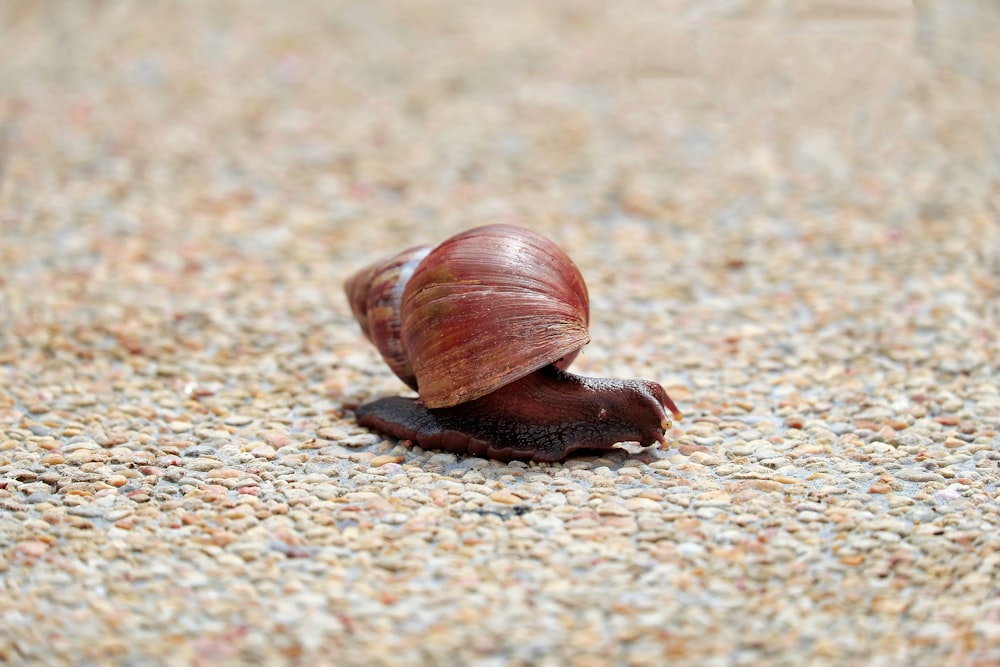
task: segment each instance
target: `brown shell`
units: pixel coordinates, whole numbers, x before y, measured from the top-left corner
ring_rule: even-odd
[[[406,250],[363,269],[347,280],[345,290],[354,315],[366,337],[376,346],[386,363],[401,380],[413,389],[417,389],[417,380],[402,343],[401,333],[401,302],[405,285],[415,269],[431,250],[431,246],[418,246]]]
[[[475,228],[459,234],[436,246],[415,270],[402,292],[400,332],[420,396],[427,408],[448,407],[484,396],[553,362],[564,370],[590,338],[587,329],[589,313],[587,289],[578,268],[558,246],[535,232],[518,226],[499,224]]]

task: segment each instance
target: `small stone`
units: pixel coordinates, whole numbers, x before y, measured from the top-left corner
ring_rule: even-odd
[[[705,551],[705,546],[702,544],[694,542],[683,542],[678,544],[676,548],[678,553],[689,558],[694,558],[702,555]]]
[[[278,457],[276,450],[271,445],[259,445],[250,451],[251,455],[268,460],[273,460]]]
[[[888,426],[883,426],[878,431],[878,437],[880,440],[889,444],[893,444],[897,443],[899,439],[897,431]]]
[[[879,426],[876,422],[870,419],[860,418],[854,421],[855,431],[864,431],[873,432],[878,430]]]
[[[190,421],[176,420],[168,423],[168,428],[174,433],[184,433],[193,430],[193,425]]]
[[[596,508],[597,514],[605,516],[629,516],[630,514],[629,510],[623,506],[613,502],[604,502]]]
[[[41,463],[45,465],[58,465],[63,463],[67,460],[63,454],[56,452],[50,452],[42,457],[40,460]]]
[[[223,420],[223,423],[230,426],[242,427],[252,423],[255,418],[244,415],[230,415]]]
[[[373,433],[361,433],[348,436],[339,441],[340,444],[346,447],[364,447],[373,445],[381,442],[382,437]]]
[[[17,543],[15,549],[17,553],[23,556],[31,558],[38,558],[44,555],[51,546],[45,542],[40,540],[26,540]]]
[[[201,440],[206,441],[216,440],[225,441],[229,439],[230,433],[229,431],[219,428],[214,428],[210,426],[204,425],[195,428],[194,435]]]
[[[894,473],[898,479],[905,481],[913,482],[944,481],[944,477],[937,473],[927,470],[916,468],[905,468]]]
[[[186,458],[196,458],[210,456],[214,454],[216,449],[208,445],[197,445],[193,446],[190,446],[184,449],[181,455]]]
[[[721,490],[714,490],[698,494],[694,500],[697,507],[726,507],[730,505],[732,501],[729,493]]]
[[[103,447],[109,447],[126,443],[130,441],[130,436],[128,432],[121,430],[112,430],[96,438],[97,442]]]
[[[68,460],[73,463],[80,465],[91,462],[95,459],[95,452],[88,449],[79,449],[68,454]]]
[[[38,439],[35,444],[40,448],[48,450],[55,450],[60,448],[60,442],[54,438],[50,437],[44,437]]]
[[[240,477],[243,473],[238,470],[230,468],[216,468],[206,472],[206,478],[211,479],[234,479]]]
[[[219,502],[228,498],[228,491],[225,487],[217,485],[204,485],[201,489],[202,499],[206,502]]]
[[[114,523],[119,521],[133,514],[134,512],[132,508],[128,507],[117,509],[107,511],[104,517],[107,521]]]
[[[27,506],[17,498],[13,497],[6,497],[0,496],[0,510],[4,510],[12,512],[21,512],[26,510]]]
[[[173,364],[165,363],[159,363],[156,368],[156,372],[158,376],[167,378],[180,376],[182,372],[181,368]],[[142,349],[141,344],[138,349],[140,353]]]
[[[70,442],[63,446],[63,452],[68,453],[74,453],[82,450],[95,451],[102,449],[102,447],[92,440],[88,440],[79,440],[74,442]]]
[[[291,437],[283,433],[277,432],[268,432],[263,437],[264,441],[269,445],[277,449],[293,443],[294,441]]]
[[[654,500],[644,497],[638,496],[626,500],[625,505],[626,508],[631,511],[637,511],[642,510],[646,511],[659,509],[660,505]]]
[[[509,491],[505,489],[490,494],[489,498],[495,502],[502,503],[500,504],[515,505],[520,504],[524,500],[514,495]]]
[[[743,481],[740,485],[745,487],[767,492],[780,492],[783,488],[781,483],[777,481],[765,479],[751,479]]]
[[[400,463],[405,461],[405,456],[399,455],[378,455],[371,459],[369,463],[370,467],[379,467],[388,463]]]
[[[567,505],[567,499],[565,494],[557,492],[551,492],[542,496],[538,501],[541,506],[550,508],[555,507],[561,507]]]
[[[336,427],[329,426],[321,428],[316,431],[316,435],[321,438],[326,440],[337,441],[343,440],[347,438],[347,433],[341,429]]]
[[[81,506],[72,507],[67,510],[67,513],[71,515],[92,518],[97,518],[105,516],[105,510],[99,506],[89,505],[79,505]]]
[[[206,472],[217,469],[219,465],[219,461],[217,459],[205,457],[199,457],[187,462],[184,467],[190,470],[201,472]]]
[[[700,465],[711,466],[716,466],[722,464],[723,460],[716,457],[709,453],[701,451],[695,451],[689,457],[692,462]]]
[[[799,484],[804,483],[799,479],[794,477],[790,477],[785,475],[776,475],[770,479],[772,479],[777,482],[781,484]]]

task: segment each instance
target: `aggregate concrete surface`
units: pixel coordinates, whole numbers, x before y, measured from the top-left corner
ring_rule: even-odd
[[[827,2],[313,2],[3,2],[0,17],[0,663],[16,665],[957,665],[1000,665],[1000,221],[1000,153],[997,3]],[[351,408],[364,400],[407,391],[362,338],[340,290],[349,273],[389,253],[488,222],[516,222],[551,236],[577,262],[591,290],[592,340],[574,365],[583,374],[661,381],[685,413],[660,449],[635,446],[556,464],[507,463],[421,450],[358,428]]]

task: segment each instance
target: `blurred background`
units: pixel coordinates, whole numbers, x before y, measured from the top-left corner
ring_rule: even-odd
[[[550,3],[302,2],[280,7],[267,2],[37,2],[12,0],[0,7],[4,227],[24,225],[47,197],[25,188],[25,172],[54,158],[75,164],[79,178],[109,170],[122,185],[211,180],[218,191],[199,193],[205,198],[235,197],[353,216],[371,200],[405,218],[441,213],[445,203],[461,203],[463,218],[486,216],[515,203],[491,201],[491,193],[516,185],[531,208],[534,195],[555,193],[565,211],[599,215],[612,207],[699,224],[739,205],[891,206],[898,216],[929,216],[997,194],[1000,130],[996,115],[1000,70],[1000,1],[943,2],[894,0],[737,0],[600,3],[575,0]]]
[[[92,282],[109,276],[110,255],[133,263],[151,248],[169,271],[195,267],[221,245],[234,256],[312,267],[350,259],[330,280],[338,280],[361,259],[477,224],[505,220],[540,227],[585,260],[602,249],[578,229],[602,230],[608,221],[642,226],[647,231],[621,240],[636,246],[651,234],[714,226],[728,262],[740,264],[742,234],[730,231],[762,216],[778,239],[914,233],[962,238],[967,250],[995,263],[997,251],[976,246],[976,231],[995,222],[1000,194],[1000,1],[943,2],[892,0],[733,0],[600,3],[575,0],[552,2],[296,2],[38,2],[10,0],[0,5],[0,258],[11,286],[39,260],[64,273],[84,272]],[[667,263],[684,257],[665,235],[656,250]]]

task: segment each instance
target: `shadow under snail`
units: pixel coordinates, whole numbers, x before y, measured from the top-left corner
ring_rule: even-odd
[[[574,452],[609,449],[619,442],[662,443],[671,423],[668,412],[678,419],[682,416],[662,386],[652,381],[585,378],[565,371],[588,340],[589,304],[587,290],[578,268],[557,245],[535,232],[515,225],[497,224],[466,230],[437,245],[413,247],[359,271],[344,283],[354,316],[395,374],[419,394],[419,398],[387,397],[357,407],[357,423],[389,436],[414,442],[422,447],[507,460],[559,461]]]

